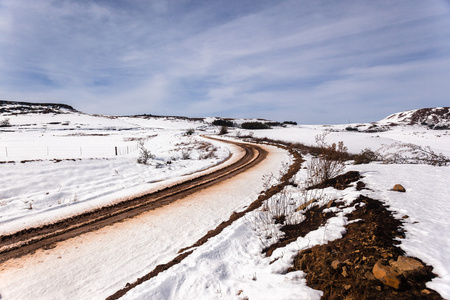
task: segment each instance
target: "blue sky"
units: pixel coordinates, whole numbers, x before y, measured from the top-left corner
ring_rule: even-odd
[[[329,124],[376,121],[394,112],[425,107],[450,106],[450,0],[347,1],[269,0],[208,0],[200,1],[178,0],[96,0],[0,0],[0,99],[37,102],[56,102],[69,104],[84,112],[119,115],[143,114],[238,117],[261,117],[280,121],[293,120],[303,124]]]

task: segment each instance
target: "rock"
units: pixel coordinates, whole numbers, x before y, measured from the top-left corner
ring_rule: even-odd
[[[420,292],[425,295],[430,295],[431,293],[431,291],[427,289],[424,289]]]
[[[384,284],[390,287],[397,289],[399,289],[402,283],[398,273],[394,271],[391,267],[385,265],[386,261],[380,258],[374,266],[372,272],[375,278],[379,280]]]
[[[341,273],[345,278],[348,277],[347,267],[346,269],[345,265],[342,269],[342,273]]]
[[[349,284],[345,285],[344,284],[344,289],[347,290],[351,289],[351,285]]]
[[[402,192],[406,192],[406,190],[401,184],[397,184],[393,187],[392,191]]]
[[[340,268],[341,268],[342,264],[339,260],[335,260],[331,263],[331,267],[336,270]]]
[[[416,277],[426,276],[427,272],[425,266],[419,261],[415,259],[408,257],[403,256],[399,256],[397,260],[391,263],[391,267],[398,273],[404,276],[405,278]]]

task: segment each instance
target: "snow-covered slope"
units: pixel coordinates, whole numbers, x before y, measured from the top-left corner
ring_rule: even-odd
[[[38,103],[20,102],[0,100],[0,113],[4,116],[21,114],[38,113],[48,114],[50,113],[61,114],[75,112],[77,111],[71,106],[65,104],[49,103]]]
[[[229,156],[229,149],[221,143],[210,141],[200,137],[200,133],[208,133],[208,126],[200,119],[143,116],[135,117],[115,117],[85,114],[63,104],[30,104],[2,101],[0,105],[0,122],[4,121],[4,126],[0,127],[0,223],[0,234],[65,216],[143,193],[152,189],[163,181],[174,180],[180,176],[208,168],[221,162]],[[144,147],[154,156],[146,165],[137,163],[137,159],[140,154],[139,143],[144,143]],[[194,129],[194,135],[186,135],[187,129]]]
[[[405,125],[421,125],[426,126],[431,129],[441,130],[450,128],[450,107],[440,107],[438,108],[425,108],[396,113],[391,115],[380,121],[377,123],[383,124],[387,124],[396,125],[400,124]]]

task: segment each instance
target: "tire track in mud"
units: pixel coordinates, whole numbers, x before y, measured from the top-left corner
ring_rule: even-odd
[[[55,247],[57,243],[85,233],[90,232],[137,215],[146,211],[153,210],[157,208],[171,203],[193,193],[232,177],[249,169],[256,165],[265,159],[267,155],[267,151],[257,145],[224,140],[208,137],[208,138],[236,145],[243,149],[245,153],[243,157],[237,161],[216,171],[164,188],[155,192],[108,206],[103,207],[90,211],[65,219],[38,227],[28,228],[12,234],[0,236],[0,263],[4,262],[12,258],[16,258],[33,252],[39,249],[49,249]]]
[[[225,228],[229,226],[235,221],[241,218],[248,213],[262,206],[263,202],[278,193],[282,191],[285,186],[289,184],[289,180],[300,170],[303,159],[300,153],[292,149],[279,144],[275,144],[267,143],[286,150],[293,156],[294,160],[290,166],[286,174],[284,174],[280,180],[280,183],[261,193],[256,200],[249,205],[245,210],[238,213],[234,212],[227,221],[224,221],[215,228],[210,231],[191,246],[179,250],[179,255],[172,260],[164,264],[161,264],[157,266],[150,272],[132,283],[126,283],[124,288],[119,290],[110,296],[105,299],[107,300],[115,300],[120,298],[126,294],[129,291],[141,284],[155,277],[160,273],[179,263],[191,254],[192,254],[196,247],[198,247],[204,244],[211,238],[221,233]]]

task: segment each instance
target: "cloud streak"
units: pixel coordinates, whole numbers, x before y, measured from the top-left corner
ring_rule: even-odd
[[[280,120],[296,120],[301,123],[341,123],[349,121],[374,121],[394,112],[421,107],[446,105],[448,101],[450,70],[450,11],[446,1],[360,1],[356,4],[352,1],[259,1],[257,6],[251,1],[49,1],[45,0],[27,1],[5,0],[0,7],[0,97],[6,99],[64,102],[91,113],[128,114],[145,113],[198,116],[262,117]]]

